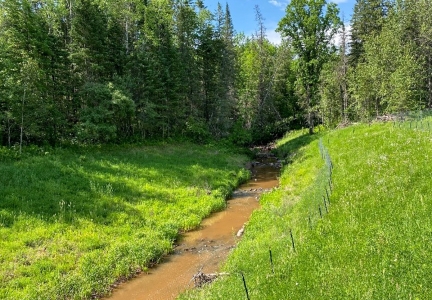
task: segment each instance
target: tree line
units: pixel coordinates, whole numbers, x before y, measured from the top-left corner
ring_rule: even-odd
[[[199,142],[212,138],[228,138],[243,144],[267,138],[285,130],[296,107],[286,100],[291,92],[285,85],[286,67],[275,68],[276,58],[287,66],[289,54],[284,47],[277,47],[267,41],[264,28],[257,29],[257,36],[247,37],[235,33],[228,5],[219,5],[215,12],[209,11],[202,1],[178,0],[154,0],[150,1],[132,0],[113,1],[95,0],[1,0],[0,5],[0,138],[2,145],[43,144],[106,143],[177,137],[190,138]],[[257,26],[262,26],[262,18],[257,7]]]
[[[295,56],[292,58],[295,66],[291,71],[296,74],[296,93],[311,134],[315,123],[322,123],[330,127],[346,124],[355,121],[369,121],[383,115],[390,115],[410,111],[420,111],[432,107],[432,59],[431,55],[432,45],[432,4],[426,0],[356,0],[349,28],[338,16],[339,11],[334,3],[328,3],[324,0],[292,0],[286,10],[286,16],[279,22],[279,31],[289,42]]]
[[[324,123],[333,126],[350,121],[365,120],[370,120],[379,116],[401,112],[422,110],[432,107],[432,42],[432,3],[427,0],[356,0],[349,30],[342,25],[340,32],[341,45],[338,50],[326,64],[321,74],[320,95],[321,104],[320,111]]]
[[[249,37],[235,31],[228,5],[219,5],[212,13],[203,1],[179,0],[0,0],[0,142],[3,146],[114,143],[152,139],[185,138],[200,142],[212,139],[228,139],[240,145],[269,141],[293,128],[308,125],[311,133],[315,124],[322,123],[331,126],[404,110],[421,109],[432,106],[432,5],[426,0],[357,0],[349,30],[339,18],[337,6],[324,0],[292,0],[286,10],[286,16],[279,22],[279,30],[284,38],[280,45],[269,43],[260,9],[256,7],[256,33]],[[334,43],[337,32],[340,42]]]

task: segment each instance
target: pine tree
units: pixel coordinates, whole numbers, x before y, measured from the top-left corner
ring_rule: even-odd
[[[354,12],[351,21],[351,26],[350,59],[351,65],[355,66],[361,59],[361,57],[364,52],[364,42],[370,37],[378,35],[381,30],[390,5],[387,0],[357,0],[354,8]]]
[[[364,53],[365,61],[358,64],[351,89],[353,97],[357,104],[357,109],[361,117],[368,118],[386,113],[395,113],[419,108],[418,93],[419,74],[421,74],[420,69],[415,57],[414,46],[414,42],[403,42],[403,32],[400,25],[399,13],[390,14],[386,23],[382,28],[380,34],[367,40],[364,45],[365,52]]]
[[[348,76],[349,68],[347,50],[347,31],[343,22],[339,33],[340,39],[340,44],[338,48],[338,52],[333,55],[331,60],[324,66],[321,76],[320,90],[321,100],[321,112],[324,124],[331,126],[335,126],[340,123],[347,124],[349,119],[349,101],[350,99],[348,81]]]
[[[29,142],[38,143],[48,142],[54,144],[65,128],[64,117],[60,108],[63,102],[64,91],[61,85],[67,81],[66,68],[67,64],[66,55],[58,31],[60,27],[58,23],[45,17],[56,12],[50,2],[44,3],[35,3],[27,1],[18,2],[14,1],[3,1],[2,8],[5,12],[1,38],[5,49],[1,58],[8,67],[2,73],[2,87],[8,100],[4,102],[8,145],[17,140],[22,145],[24,136]]]
[[[179,75],[182,80],[180,81],[179,96],[182,100],[181,106],[184,111],[184,116],[190,124],[199,114],[197,107],[199,102],[200,92],[200,77],[196,54],[196,42],[198,38],[198,34],[197,30],[198,24],[198,17],[193,5],[189,0],[177,0],[174,13],[175,19],[175,28],[176,42],[179,53]]]
[[[218,6],[216,14],[216,26],[213,39],[216,47],[215,57],[216,69],[218,73],[213,80],[215,80],[216,95],[214,109],[215,109],[212,128],[213,128],[212,132],[218,136],[228,136],[228,131],[231,126],[235,102],[234,88],[236,72],[236,66],[234,54],[234,43],[233,45],[234,30],[232,25],[232,21],[228,5],[226,5],[225,12],[222,7],[218,2]]]
[[[170,1],[165,0],[151,1],[145,9],[145,21],[142,27],[143,36],[139,41],[137,55],[136,59],[139,64],[137,71],[140,77],[136,83],[140,88],[136,103],[139,113],[141,130],[153,135],[161,136],[165,138],[176,133],[176,130],[181,130],[178,125],[177,120],[184,120],[184,110],[180,96],[181,79],[180,74],[180,58],[176,47],[174,38],[173,9]]]
[[[432,23],[432,5],[430,1],[424,0],[417,1],[411,0],[405,0],[403,1],[397,1],[396,6],[398,10],[399,22],[403,29],[403,43],[415,43],[415,49],[414,47],[417,63],[422,66],[419,70],[421,76],[420,80],[422,83],[422,93],[419,95],[423,102],[427,107],[432,107]]]

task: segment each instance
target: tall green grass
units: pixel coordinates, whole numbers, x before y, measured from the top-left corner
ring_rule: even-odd
[[[432,299],[432,293],[432,175],[432,135],[429,131],[389,124],[360,125],[312,136],[291,134],[278,143],[278,152],[291,163],[284,168],[279,189],[263,197],[261,210],[254,213],[245,232],[244,238],[233,252],[223,269],[231,275],[216,280],[211,286],[182,295],[180,299],[246,299],[241,273],[245,276],[250,299]],[[322,199],[327,185],[328,169],[319,148],[320,142],[330,155],[333,165],[329,212],[319,216],[318,207],[324,204]],[[270,264],[269,248],[272,252],[274,273]],[[295,240],[295,250],[292,246],[290,230]]]
[[[179,232],[198,226],[202,218],[213,212],[224,208],[226,198],[235,186],[250,175],[242,168],[247,157],[219,148],[182,144],[141,147],[128,147],[60,149],[49,151],[34,150],[32,154],[17,158],[13,151],[2,149],[0,162],[0,299],[83,299],[107,293],[114,281],[132,276],[138,271],[144,271],[163,255],[170,252]]]

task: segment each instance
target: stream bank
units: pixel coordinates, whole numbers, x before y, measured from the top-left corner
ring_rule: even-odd
[[[259,208],[259,200],[260,194],[278,186],[278,179],[280,168],[280,163],[277,158],[267,153],[260,153],[257,158],[247,166],[251,172],[251,179],[233,192],[232,198],[227,201],[226,210],[215,213],[203,220],[199,228],[181,235],[172,254],[164,257],[158,265],[152,268],[146,273],[141,274],[129,281],[121,284],[113,291],[110,300],[162,300],[173,299],[184,290],[194,287],[194,279],[197,274],[214,274],[218,272],[221,265],[225,260],[231,249],[235,247],[245,229],[245,224],[254,210]]]

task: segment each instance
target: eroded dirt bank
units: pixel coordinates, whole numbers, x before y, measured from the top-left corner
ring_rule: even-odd
[[[233,193],[233,197],[228,201],[226,210],[213,214],[202,222],[199,229],[183,234],[179,240],[174,253],[164,258],[159,265],[150,269],[148,273],[142,274],[128,282],[122,284],[114,290],[110,300],[163,300],[174,299],[178,294],[186,289],[194,287],[193,276],[199,272],[206,274],[217,272],[221,263],[225,260],[229,252],[240,238],[245,224],[253,211],[259,207],[258,199],[260,194],[277,186],[280,165],[276,158],[267,154],[262,154],[249,166],[252,173],[251,179],[246,183],[242,185]]]

